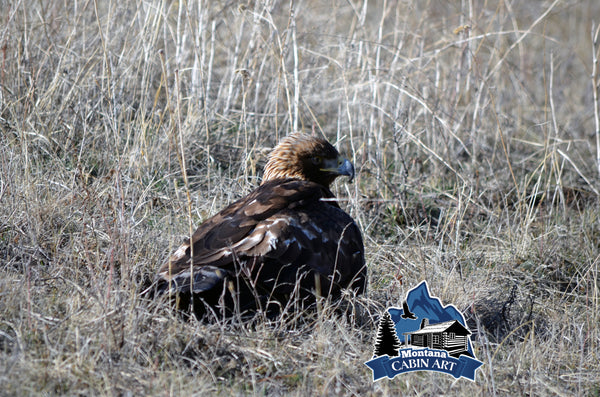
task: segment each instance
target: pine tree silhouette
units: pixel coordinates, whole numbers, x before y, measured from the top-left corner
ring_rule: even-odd
[[[380,320],[377,335],[374,351],[374,356],[379,356],[387,354],[389,357],[398,356],[398,352],[401,344],[396,334],[395,325],[388,311],[386,309],[385,313]]]

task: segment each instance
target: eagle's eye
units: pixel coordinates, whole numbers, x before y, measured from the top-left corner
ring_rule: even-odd
[[[314,165],[318,165],[322,164],[323,158],[319,156],[315,156],[311,158],[311,160]]]

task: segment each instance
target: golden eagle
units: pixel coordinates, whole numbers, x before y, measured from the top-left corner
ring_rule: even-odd
[[[324,139],[302,133],[293,133],[283,139],[269,155],[261,185],[245,197],[233,203],[200,225],[191,238],[182,245],[159,270],[156,276],[155,293],[177,296],[178,308],[185,309],[191,304],[196,315],[201,318],[207,315],[218,317],[250,313],[260,310],[270,313],[306,308],[315,302],[316,296],[337,298],[343,288],[349,288],[358,294],[364,292],[366,285],[366,273],[363,242],[359,228],[351,217],[339,207],[329,185],[341,174],[354,178],[354,167],[350,161],[342,157],[332,145]]]

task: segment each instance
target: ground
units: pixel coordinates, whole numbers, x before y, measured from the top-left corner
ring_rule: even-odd
[[[283,395],[596,395],[600,393],[599,264],[600,258],[598,68],[598,1],[470,2],[421,1],[249,2],[213,1],[89,2],[0,2],[0,271],[0,381],[3,395],[233,395],[256,394]],[[199,223],[258,185],[268,150],[293,129],[323,134],[354,162],[358,176],[353,185],[339,180],[333,188],[363,231],[370,282],[365,297],[346,297],[339,307],[324,302],[317,312],[298,317],[240,323],[203,324],[174,314],[165,302],[144,300],[139,293],[168,256]],[[437,373],[411,373],[373,383],[366,361],[372,357],[379,316],[385,307],[400,306],[408,290],[426,279],[433,294],[465,313],[477,358],[484,362],[473,382]]]

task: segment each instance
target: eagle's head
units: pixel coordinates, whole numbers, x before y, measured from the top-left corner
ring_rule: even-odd
[[[337,150],[325,139],[302,133],[293,133],[282,139],[269,155],[265,169],[262,183],[276,179],[295,179],[315,182],[329,188],[330,184],[340,175],[349,176],[350,183],[354,177],[354,167],[349,160],[341,156]]]

